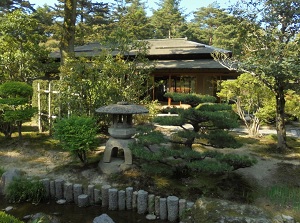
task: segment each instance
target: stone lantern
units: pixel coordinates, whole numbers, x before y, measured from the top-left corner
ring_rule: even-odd
[[[132,137],[135,135],[136,131],[133,125],[133,114],[144,114],[150,112],[142,106],[137,105],[126,102],[117,102],[119,103],[101,107],[95,110],[96,112],[108,114],[112,115],[113,119],[112,123],[108,130],[110,137],[106,144],[104,152],[103,160],[98,164],[101,170],[106,173],[110,173],[119,171],[120,169],[124,169],[132,164],[132,154],[129,148],[128,149],[129,144],[134,142],[136,140]],[[122,149],[124,153],[124,162],[116,158],[118,154],[119,149]],[[113,162],[111,158],[115,158]]]

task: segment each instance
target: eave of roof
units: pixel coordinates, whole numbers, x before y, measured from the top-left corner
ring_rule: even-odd
[[[155,68],[158,69],[174,68],[183,69],[224,69],[224,67],[219,63],[213,59],[199,59],[197,60],[161,60],[155,61]]]
[[[226,53],[231,53],[231,51],[226,50],[217,48],[203,44],[191,41],[189,41],[185,38],[177,38],[173,39],[153,39],[141,40],[149,42],[149,50],[148,55],[154,57],[152,56],[175,55],[209,55],[213,52],[217,50]],[[81,46],[75,47],[75,56],[78,57],[84,56],[87,57],[91,57],[98,56],[105,47],[101,46],[100,43],[91,43]],[[60,52],[54,52],[50,54],[50,57],[55,58],[61,58]],[[130,55],[135,55],[135,51],[132,51],[127,54]],[[111,54],[115,55],[119,52],[115,51]]]

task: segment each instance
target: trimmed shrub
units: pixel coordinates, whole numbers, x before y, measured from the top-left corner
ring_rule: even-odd
[[[72,153],[78,156],[82,163],[87,164],[87,152],[93,149],[95,146],[97,130],[96,122],[93,118],[89,117],[81,116],[83,117],[75,116],[71,116],[70,118],[66,118],[58,120],[54,125],[54,137],[60,140],[63,149],[67,150]]]

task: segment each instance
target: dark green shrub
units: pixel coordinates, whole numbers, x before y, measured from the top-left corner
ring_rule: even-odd
[[[211,131],[208,135],[204,136],[208,139],[209,143],[210,144],[215,147],[222,148],[228,147],[231,148],[238,148],[242,146],[242,144],[237,141],[232,135],[230,135],[228,131],[218,130],[213,130],[215,131]]]
[[[10,183],[5,191],[5,196],[8,201],[14,203],[18,203],[26,201],[30,201],[33,203],[38,203],[46,198],[46,192],[43,184],[39,181],[35,180],[35,181],[21,177],[15,179]]]
[[[205,103],[209,102],[213,103],[216,102],[216,98],[212,96],[207,95],[191,94],[186,94],[173,92],[169,92],[165,94],[164,97],[168,97],[172,99],[173,101],[180,102],[182,103],[192,105],[190,106],[195,107],[201,103]]]
[[[5,137],[9,139],[14,131],[15,127],[17,127],[20,140],[22,137],[22,123],[29,120],[33,117],[37,110],[31,106],[31,101],[30,101],[33,91],[31,86],[25,83],[21,82],[16,82],[10,81],[12,82],[6,82],[0,85],[0,107],[1,111],[0,118],[0,132],[4,133]]]
[[[14,217],[1,211],[0,212],[0,222],[3,223],[23,223],[25,222],[21,221]]]
[[[93,149],[95,146],[97,130],[96,122],[93,118],[82,116],[83,117],[75,116],[71,116],[70,118],[66,118],[58,120],[54,125],[54,137],[60,140],[63,149],[67,150],[72,153],[78,156],[82,163],[87,164],[87,152]]]

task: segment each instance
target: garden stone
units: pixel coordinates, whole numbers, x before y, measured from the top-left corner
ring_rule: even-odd
[[[115,223],[107,214],[103,214],[99,216],[95,218],[94,217],[93,223]]]
[[[55,198],[55,184],[54,180],[51,180],[49,184],[50,190],[50,196],[51,198]]]
[[[137,208],[137,200],[138,192],[136,191],[134,191],[133,194],[132,204],[132,208],[135,209]]]
[[[160,196],[155,196],[155,214],[156,216],[160,216]]]
[[[53,182],[55,182],[55,198],[58,199],[62,199],[63,197],[63,192],[64,180],[60,179],[57,179]]]
[[[89,196],[86,194],[82,194],[78,196],[78,206],[81,207],[85,207],[89,206]]]
[[[276,223],[296,223],[295,219],[293,217],[285,215],[281,214],[283,215],[278,215],[274,217],[273,222]]]
[[[64,197],[67,203],[70,203],[74,201],[73,194],[73,184],[71,183],[65,183],[64,186]]]
[[[43,213],[36,213],[38,214],[34,214],[28,222],[29,223],[41,222],[42,221],[44,223],[60,223],[60,221],[57,217],[48,215]]]
[[[60,199],[55,202],[60,205],[67,203],[68,202],[64,199]]]
[[[94,189],[94,203],[97,204],[101,204],[101,191],[98,189]]]
[[[160,198],[160,211],[159,209],[160,214],[160,216],[159,214],[161,220],[166,220],[167,218],[167,199],[165,198]]]
[[[102,207],[108,207],[109,203],[109,196],[108,192],[111,187],[110,185],[103,185],[101,189],[102,199]]]
[[[14,209],[13,208],[12,206],[9,206],[4,209],[3,210],[3,211],[8,212]]]
[[[119,192],[118,190],[118,210],[122,210],[121,211],[126,209],[125,192],[124,190],[120,190]]]
[[[109,205],[108,209],[111,210],[117,210],[118,208],[118,190],[114,188],[112,188],[108,190],[109,196]]]
[[[179,198],[175,196],[168,196],[167,199],[167,207],[168,217],[168,221],[173,222],[175,222],[178,218],[178,212],[179,208],[178,206],[179,202]]]
[[[44,179],[41,180],[41,181],[44,186],[46,194],[46,197],[49,198],[50,196],[50,179],[46,178]]]
[[[133,193],[133,187],[127,187],[125,191],[126,195],[126,208],[127,210],[131,210],[132,209]]]
[[[0,181],[0,194],[3,194],[8,186],[13,180],[13,179],[23,177],[21,176],[25,175],[25,172],[18,169],[10,169],[2,174]]]
[[[156,215],[152,214],[148,214],[147,216],[146,214],[146,219],[152,221],[156,220]]]
[[[77,203],[78,205],[78,196],[82,194],[83,194],[83,189],[82,184],[74,184],[73,187],[73,199],[76,205]]]
[[[154,194],[150,194],[149,196],[148,194],[148,213],[154,213],[155,209],[155,196]]]
[[[223,223],[236,222],[259,223],[272,223],[271,218],[262,210],[257,207],[251,205],[241,204],[225,200],[216,199],[208,198],[201,198],[196,201],[194,206],[191,210],[191,214],[195,220],[196,219],[195,223]]]
[[[138,192],[137,199],[137,210],[138,214],[145,214],[147,210],[148,202],[147,203],[148,197],[148,192],[143,190],[139,190]]]
[[[184,213],[186,209],[187,205],[187,203],[185,199],[180,199],[179,202],[179,217],[181,217]]]
[[[94,198],[94,193],[95,185],[88,185],[87,192],[88,190],[87,194],[89,195],[90,204],[94,204],[95,203]]]

